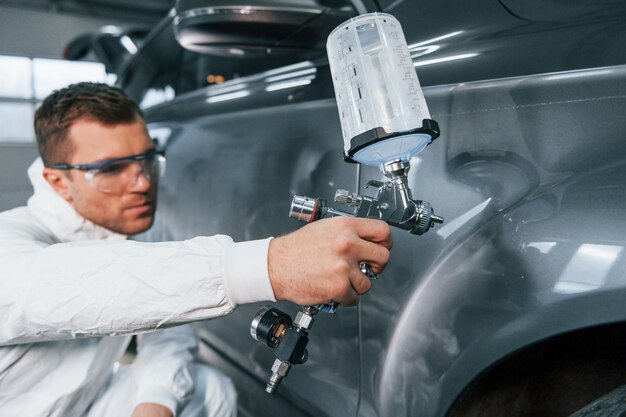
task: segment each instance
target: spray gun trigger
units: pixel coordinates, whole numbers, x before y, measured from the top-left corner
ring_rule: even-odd
[[[369,265],[365,263],[361,263],[360,265],[360,269],[363,274],[367,276],[370,280],[373,280],[378,279],[378,276],[374,273]]]

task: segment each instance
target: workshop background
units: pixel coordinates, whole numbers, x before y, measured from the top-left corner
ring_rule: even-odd
[[[34,112],[41,100],[53,90],[77,81],[98,81],[113,84],[116,77],[105,72],[104,65],[91,56],[82,61],[70,61],[63,59],[63,52],[68,43],[80,35],[110,26],[111,31],[118,27],[124,29],[150,29],[173,7],[175,0],[102,0],[91,1],[71,0],[0,0],[0,211],[19,206],[26,202],[32,191],[26,172],[27,168],[37,155],[32,121]]]

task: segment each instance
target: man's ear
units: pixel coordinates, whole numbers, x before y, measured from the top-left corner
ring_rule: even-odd
[[[49,183],[56,193],[63,197],[67,201],[71,203],[72,201],[72,197],[70,189],[69,179],[64,171],[45,167],[43,171],[43,176],[45,180]]]

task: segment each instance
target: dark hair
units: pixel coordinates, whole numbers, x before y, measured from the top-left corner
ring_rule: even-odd
[[[53,92],[46,98],[35,113],[34,122],[35,133],[39,151],[45,166],[62,163],[66,163],[75,146],[68,136],[68,132],[74,122],[79,119],[85,119],[95,121],[107,125],[131,123],[144,117],[138,105],[127,96],[121,89],[101,83],[81,82]]]

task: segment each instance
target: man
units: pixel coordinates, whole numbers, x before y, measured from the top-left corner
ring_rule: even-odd
[[[126,348],[129,337],[117,335],[146,332],[188,322],[218,317],[229,313],[240,304],[261,301],[287,300],[306,305],[337,301],[344,305],[355,305],[370,283],[358,266],[366,261],[377,274],[388,260],[391,243],[388,225],[374,220],[341,218],[318,221],[284,237],[236,243],[226,236],[199,237],[183,242],[142,243],[126,240],[127,236],[143,232],[152,226],[156,209],[157,181],[164,160],[148,136],[140,109],[119,90],[102,84],[80,83],[52,93],[35,113],[35,129],[41,158],[28,169],[35,191],[27,206],[0,213],[0,318],[0,416],[193,416],[197,415],[226,416],[235,414],[234,391],[228,379],[219,373],[193,363],[196,341],[187,325],[139,335],[138,355],[132,366],[115,372],[114,365]]]

